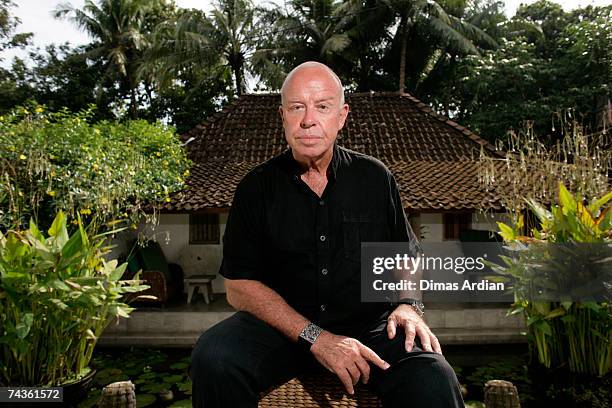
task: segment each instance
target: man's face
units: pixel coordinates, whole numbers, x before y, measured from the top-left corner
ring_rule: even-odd
[[[326,70],[318,68],[305,68],[295,72],[284,88],[284,103],[279,109],[283,122],[285,137],[294,154],[296,159],[316,159],[324,156],[326,152],[331,152],[338,133],[343,126],[348,113],[348,105],[341,103],[339,85]]]

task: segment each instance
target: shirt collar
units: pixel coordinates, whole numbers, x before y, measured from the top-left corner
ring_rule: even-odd
[[[327,169],[327,173],[329,180],[335,180],[342,160],[341,157],[340,149],[336,142],[334,142],[332,159]],[[287,169],[290,173],[295,179],[295,176],[299,177],[302,173],[302,169],[299,164],[294,158],[290,147],[284,153],[285,161],[287,165]]]

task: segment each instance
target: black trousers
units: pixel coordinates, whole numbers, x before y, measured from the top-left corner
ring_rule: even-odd
[[[201,335],[192,352],[191,375],[193,384],[192,395],[193,406],[199,408],[226,408],[257,407],[260,392],[281,384],[303,372],[316,369],[325,370],[310,353],[302,349],[271,326],[246,312],[237,313],[212,327]],[[381,399],[384,407],[464,407],[458,381],[454,372],[443,356],[422,350],[417,339],[411,353],[404,350],[404,335],[400,327],[393,341],[387,338],[385,314],[366,331],[355,337],[370,348],[391,365],[390,369],[382,370],[370,363],[370,379],[367,386]]]

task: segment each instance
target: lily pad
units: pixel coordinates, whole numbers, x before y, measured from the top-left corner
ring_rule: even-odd
[[[183,392],[190,391],[192,387],[192,385],[191,381],[188,381],[180,383],[177,384],[178,388],[179,391]]]
[[[157,401],[157,397],[155,395],[151,394],[137,394],[136,397],[136,407],[139,408],[145,407],[150,405],[156,402]]]
[[[169,388],[167,384],[161,383],[149,383],[151,384],[146,384],[142,386],[139,390],[142,391],[149,393],[158,393],[164,390],[168,390]]]
[[[158,376],[158,373],[154,372],[147,372],[147,373],[140,375],[138,378],[146,380],[152,379]]]
[[[185,369],[189,367],[189,363],[187,362],[178,362],[171,364],[169,367],[170,369],[181,370]]]
[[[192,401],[191,399],[188,399],[184,400],[178,401],[170,405],[169,408],[191,408],[192,406]]]
[[[163,380],[161,381],[163,381],[170,384],[175,384],[182,381],[184,377],[183,375],[171,375],[160,378]]]
[[[163,355],[158,355],[148,359],[147,362],[151,365],[164,362],[167,360],[167,356]]]
[[[133,377],[139,375],[141,372],[142,374],[142,367],[131,367],[133,368],[128,368],[124,370],[124,373],[129,376]]]
[[[102,370],[97,373],[93,381],[94,385],[100,386],[102,387],[107,385],[113,382],[129,380],[128,376],[119,369],[115,368],[110,368],[110,367]]]

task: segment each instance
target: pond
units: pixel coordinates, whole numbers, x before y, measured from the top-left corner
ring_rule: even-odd
[[[513,345],[461,345],[449,346],[444,349],[444,354],[457,373],[460,382],[467,393],[465,398],[467,406],[471,408],[483,407],[483,387],[487,380],[500,379],[511,381],[518,389],[522,407],[537,407],[554,404],[555,408],[574,407],[612,407],[612,373],[600,378],[595,377],[572,375],[564,367],[548,370],[529,365],[527,344],[515,344]],[[91,363],[98,370],[88,397],[78,407],[87,408],[95,407],[104,386],[116,381],[130,380],[135,384],[138,407],[191,407],[191,383],[188,374],[191,349],[98,348]]]

